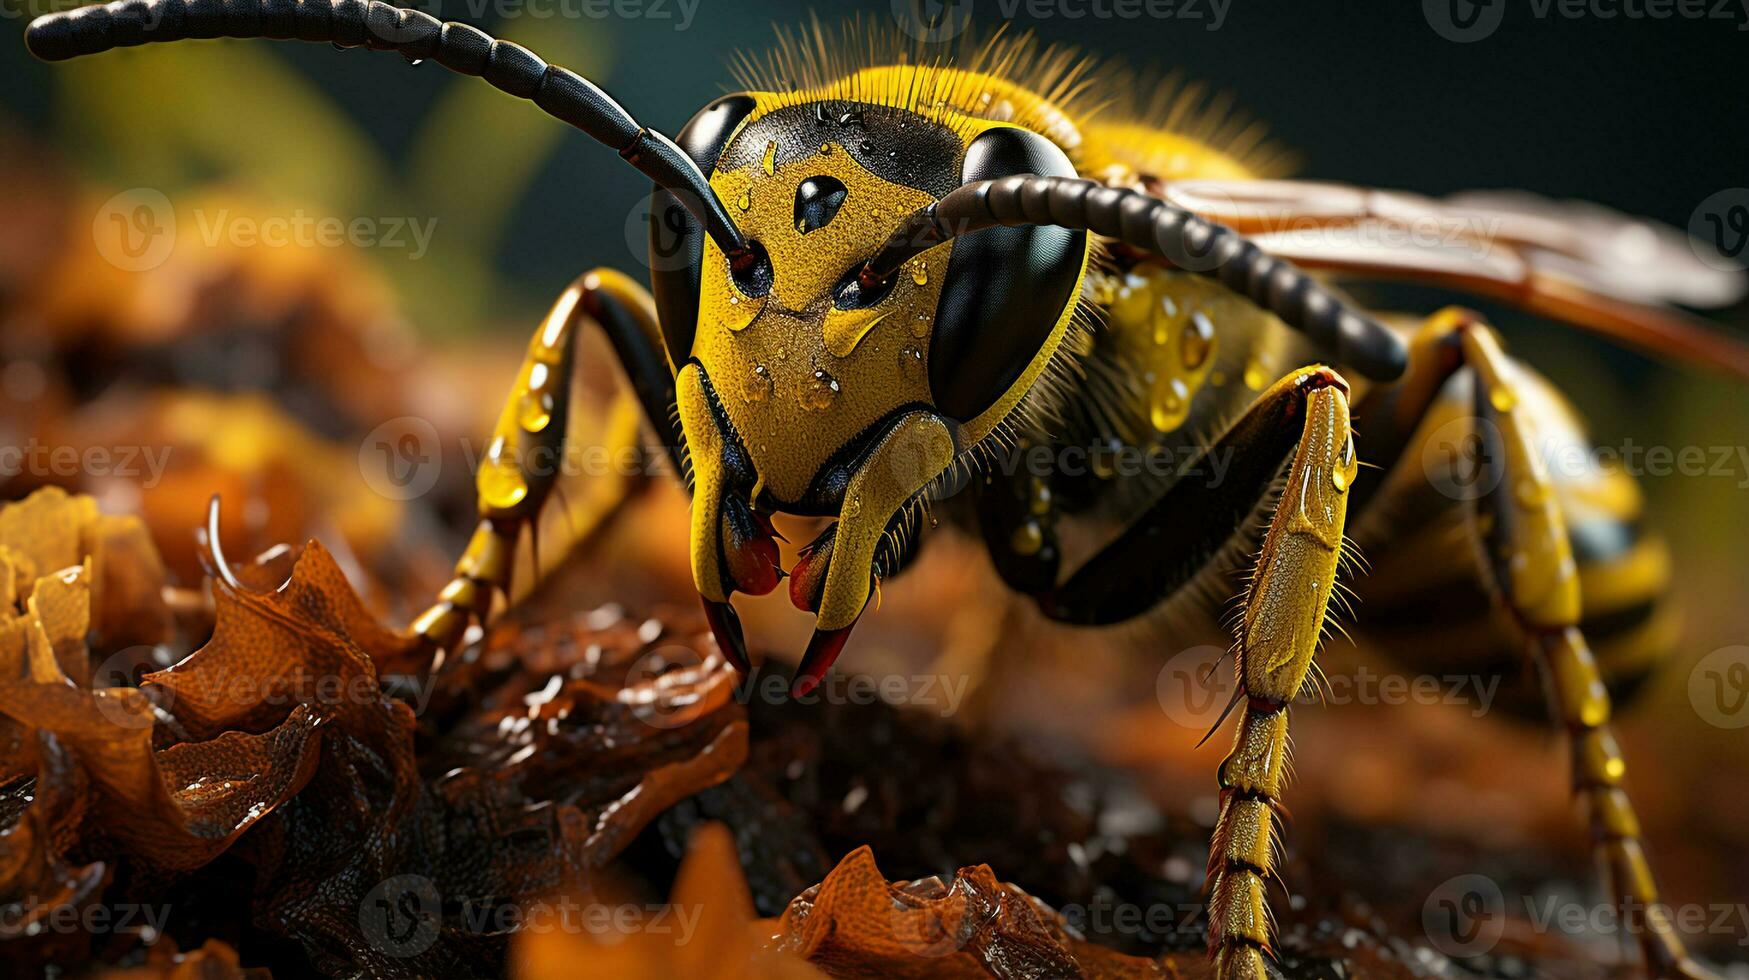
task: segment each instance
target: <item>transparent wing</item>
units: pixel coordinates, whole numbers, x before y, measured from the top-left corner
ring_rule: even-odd
[[[1270,181],[1187,181],[1162,184],[1156,191],[1174,204],[1236,228],[1273,254],[1305,266],[1353,277],[1404,279],[1452,288],[1508,302],[1533,312],[1584,327],[1658,354],[1698,361],[1749,378],[1749,345],[1721,333],[1675,306],[1720,307],[1740,300],[1749,284],[1742,269],[1680,231],[1589,204],[1551,201],[1519,192],[1469,192],[1444,199],[1330,183],[1274,180]]]

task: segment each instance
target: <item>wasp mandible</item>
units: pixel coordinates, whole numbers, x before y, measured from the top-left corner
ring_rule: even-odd
[[[639,122],[591,81],[477,29],[375,0],[124,0],[40,18],[26,32],[31,51],[51,61],[149,42],[218,37],[299,39],[384,50],[477,76],[575,126],[654,180],[651,246],[682,261],[652,261],[649,291],[605,268],[578,278],[535,333],[477,479],[480,521],[448,587],[412,628],[437,651],[453,650],[507,589],[520,534],[539,513],[556,477],[518,464],[563,445],[579,328],[593,323],[606,333],[646,417],[690,487],[693,579],[723,655],[745,671],[749,656],[731,595],[769,593],[781,585],[817,622],[793,686],[809,692],[838,656],[880,579],[899,573],[918,549],[926,505],[956,487],[1003,580],[1056,621],[1086,626],[1116,623],[1219,592],[1235,569],[1249,571],[1235,630],[1237,738],[1219,773],[1221,808],[1208,866],[1210,949],[1223,978],[1264,978],[1271,939],[1266,891],[1288,742],[1288,706],[1307,682],[1351,548],[1348,521],[1380,559],[1449,569],[1399,516],[1464,508],[1480,560],[1472,576],[1511,617],[1514,644],[1539,662],[1573,746],[1574,782],[1618,897],[1662,909],[1623,782],[1625,763],[1610,732],[1611,694],[1648,659],[1644,626],[1667,589],[1660,541],[1641,527],[1637,489],[1620,471],[1551,472],[1543,447],[1586,439],[1574,412],[1473,313],[1449,308],[1419,322],[1386,322],[1335,291],[1333,278],[1398,276],[1457,287],[1624,340],[1749,376],[1749,352],[1669,306],[1723,304],[1742,293],[1739,277],[1701,265],[1680,239],[1596,210],[1493,196],[1445,200],[1278,179],[1248,130],[1220,129],[1183,112],[1089,112],[1084,64],[1021,39],[998,38],[947,57],[918,57],[894,39],[788,40],[767,62],[743,61],[742,90],[708,103],[672,140]],[[1089,444],[1230,455],[1220,483],[1000,466],[1018,451]],[[1669,921],[1654,915],[1638,937],[1650,973],[1701,976]],[[1449,469],[1461,492],[1430,499],[1427,479],[1392,479],[1427,458],[1430,431],[1457,423]],[[1117,512],[1126,528],[1069,570],[1060,537],[1080,518]],[[785,573],[770,517],[779,513],[834,519]],[[1431,243],[1378,234],[1420,221],[1452,232]],[[1383,477],[1359,480],[1358,429]]]

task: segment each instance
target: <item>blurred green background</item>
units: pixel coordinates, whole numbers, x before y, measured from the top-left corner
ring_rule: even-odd
[[[1173,69],[1231,95],[1306,161],[1302,175],[1432,192],[1504,187],[1590,200],[1685,227],[1696,206],[1714,191],[1749,183],[1749,79],[1742,71],[1749,35],[1731,20],[1538,19],[1516,8],[1492,35],[1473,43],[1452,43],[1432,29],[1418,2],[1303,4],[1181,0],[1182,17],[1148,20],[1099,15],[1124,0],[956,0],[981,33],[1002,25],[1139,67]],[[22,49],[20,7],[40,0],[6,4],[8,41],[0,45],[2,127],[50,138],[68,167],[118,188],[152,185],[167,192],[221,175],[273,196],[309,200],[342,215],[408,215],[439,220],[431,263],[378,255],[427,329],[468,330],[512,311],[533,315],[576,271],[599,264],[639,268],[624,229],[643,185],[630,169],[534,108],[431,64],[411,69],[396,56],[295,43],[217,42],[134,49],[55,67],[34,62]],[[839,0],[815,5],[787,0],[530,0],[493,6],[480,0],[427,0],[419,9],[482,26],[598,80],[643,121],[672,133],[728,84],[729,53],[769,47],[774,25],[859,17],[888,32],[911,0]]]

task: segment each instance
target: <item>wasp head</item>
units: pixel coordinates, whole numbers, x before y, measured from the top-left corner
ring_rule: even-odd
[[[908,216],[987,167],[992,144],[909,111],[845,101],[790,104],[762,113],[747,99],[712,160],[711,183],[749,244],[736,256],[700,239],[688,338],[667,338],[677,366],[677,403],[693,474],[692,563],[695,580],[730,655],[740,657],[738,629],[726,604],[732,592],[769,593],[783,578],[769,515],[777,512],[834,518],[790,572],[790,594],[797,607],[817,614],[817,634],[802,671],[815,679],[862,612],[894,532],[971,446],[987,436],[1025,394],[1061,338],[1086,260],[1086,235],[1057,229],[993,229],[923,251],[881,282],[858,275]]]

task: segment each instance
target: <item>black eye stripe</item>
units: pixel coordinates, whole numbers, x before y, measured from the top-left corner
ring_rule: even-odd
[[[833,220],[847,196],[847,189],[841,181],[829,176],[815,176],[804,180],[797,190],[794,205],[794,219],[799,231],[803,234],[824,227]]]

